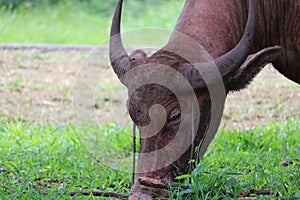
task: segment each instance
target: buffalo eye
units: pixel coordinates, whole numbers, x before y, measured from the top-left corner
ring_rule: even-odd
[[[169,116],[168,121],[170,122],[175,121],[179,119],[180,119],[181,115],[181,113],[180,109],[176,108],[177,109],[173,110]]]

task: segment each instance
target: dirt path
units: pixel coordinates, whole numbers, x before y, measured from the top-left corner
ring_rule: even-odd
[[[90,54],[88,51],[75,51],[61,52],[51,51],[43,52],[36,50],[16,51],[4,50],[0,51],[0,120],[20,120],[32,122],[62,124],[77,123],[78,115],[87,116],[93,120],[100,124],[113,121],[114,120],[125,123],[129,119],[125,110],[126,91],[118,82],[111,70],[107,70],[108,66],[107,50],[104,48],[100,48],[97,53]],[[273,120],[278,121],[285,121],[290,118],[295,117],[300,115],[300,86],[286,79],[270,66],[267,66],[258,76],[248,89],[230,95],[227,101],[222,124],[228,129],[233,127],[237,129],[242,129],[254,127],[260,124],[264,124]]]
[[[60,51],[60,52],[79,51],[90,51],[97,47],[95,46],[97,45],[70,45],[44,44],[27,44],[29,45],[23,44],[1,44],[0,42],[0,50],[5,51],[26,50],[26,51],[30,50],[35,50],[43,52],[55,52]],[[103,50],[107,48],[108,47],[103,47]]]

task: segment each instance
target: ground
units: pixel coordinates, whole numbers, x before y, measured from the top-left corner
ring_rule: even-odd
[[[78,123],[79,115],[83,116],[100,124],[115,121],[122,123],[130,121],[126,112],[125,106],[126,98],[126,90],[121,86],[109,67],[108,63],[107,52],[106,48],[102,48],[93,53],[87,52],[41,52],[38,50],[16,51],[0,51],[0,120],[19,120],[33,122],[59,124]],[[254,80],[248,88],[230,95],[227,99],[222,124],[227,129],[235,128],[239,130],[255,127],[260,124],[265,124],[271,121],[279,121],[283,122],[290,118],[299,116],[300,110],[300,86],[284,77],[268,64]]]

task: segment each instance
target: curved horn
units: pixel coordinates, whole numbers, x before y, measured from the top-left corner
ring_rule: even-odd
[[[122,76],[129,70],[130,66],[130,59],[123,45],[120,33],[120,24],[121,20],[122,6],[123,0],[119,0],[119,1],[115,10],[112,22],[111,30],[110,35],[110,44],[109,48],[110,56],[110,61],[114,71],[117,75],[120,80],[121,80]]]
[[[208,84],[212,84],[216,80],[213,80],[215,76],[214,73],[220,73],[224,81],[230,74],[236,71],[244,62],[251,51],[253,44],[254,37],[255,31],[255,17],[253,5],[253,0],[249,0],[249,5],[248,18],[245,30],[241,39],[237,45],[231,50],[222,56],[213,60],[219,71],[212,73],[212,67],[211,69],[213,63],[197,63],[193,65],[188,64],[183,66],[178,70],[189,82],[194,89],[199,89],[204,87]],[[199,72],[206,76],[208,75],[209,82],[205,81],[202,77]]]
[[[243,35],[241,39],[237,45],[231,50],[222,56],[214,60],[223,78],[227,78],[229,74],[237,70],[243,63],[246,59],[249,54],[250,53],[253,46],[253,43],[255,31],[255,15],[254,11],[253,0],[249,0],[249,5],[248,18],[245,30]]]

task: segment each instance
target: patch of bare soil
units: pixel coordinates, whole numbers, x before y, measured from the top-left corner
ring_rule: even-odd
[[[127,93],[109,67],[107,55],[107,51],[102,48],[91,54],[87,52],[41,52],[37,50],[17,51],[13,51],[5,50],[0,52],[0,120],[20,120],[39,123],[70,124],[76,123],[80,120],[89,118],[92,121],[99,123],[108,123],[114,121],[124,123],[129,120],[125,107]],[[261,124],[265,124],[271,121],[279,121],[283,122],[289,119],[300,115],[300,86],[290,81],[277,72],[272,66],[266,66],[247,89],[231,94],[227,99],[222,124],[227,129],[233,128],[242,129],[254,127]]]
[[[230,128],[234,128],[239,130],[252,128],[261,125],[276,121],[280,122],[284,122],[292,118],[300,116],[300,85],[296,84],[285,77],[275,70],[272,65],[267,65],[257,76],[247,88],[229,95],[226,101],[222,124],[226,129]]]

